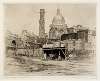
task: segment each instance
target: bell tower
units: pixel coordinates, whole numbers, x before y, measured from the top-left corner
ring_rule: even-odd
[[[45,13],[45,9],[40,9],[40,13],[39,26],[39,36],[40,38],[44,38],[45,36],[45,17],[44,19]]]

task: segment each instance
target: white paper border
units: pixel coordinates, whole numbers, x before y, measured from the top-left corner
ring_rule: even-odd
[[[50,80],[59,81],[57,80],[62,81],[85,81],[83,80],[88,81],[96,81],[96,79],[89,79],[91,78],[84,76],[86,77],[82,76],[77,76],[77,79],[75,75],[75,77],[69,76],[27,76],[29,77],[25,76],[19,77],[20,76],[12,77],[5,77],[3,74],[3,70],[4,72],[3,68],[4,64],[3,66],[4,62],[4,49],[5,51],[4,46],[4,33],[3,29],[4,31],[3,24],[4,15],[3,4],[6,3],[13,3],[11,4],[16,3],[90,3],[91,5],[91,3],[95,4],[93,3],[97,4],[97,11],[96,24],[97,22],[96,29],[96,43],[97,47],[96,45],[97,50],[96,48],[97,62],[97,67],[98,65],[97,70],[98,68],[97,73],[98,75],[97,76],[98,80],[100,75],[100,69],[99,71],[100,66],[100,62],[99,58],[100,60],[100,56],[99,52],[100,54],[100,48],[99,50],[100,46],[100,35],[99,37],[100,33],[100,18],[99,20],[100,16],[100,3],[99,5],[100,1],[98,0],[99,1],[95,0],[1,0],[0,5],[0,79],[3,79],[1,80],[0,81],[4,80],[7,81],[42,81],[40,80],[45,81],[52,81]]]

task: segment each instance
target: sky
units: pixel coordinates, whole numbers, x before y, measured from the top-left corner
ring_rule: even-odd
[[[44,10],[45,8],[45,32],[48,33],[50,28],[49,26],[52,22],[53,17],[56,15],[57,9],[58,8],[59,8],[61,13],[65,19],[65,23],[70,27],[74,25],[83,25],[85,27],[89,27],[90,29],[94,29],[96,26],[96,5],[91,3],[92,4],[63,4],[65,3],[59,4],[50,4],[52,3],[48,4],[50,3],[45,4],[41,3],[41,4],[36,3],[32,4],[27,4],[23,3],[25,4],[4,4],[4,24],[5,30],[11,31],[13,33],[17,34],[21,34],[22,30],[28,30],[30,32],[34,32],[34,34],[38,35],[39,33],[39,19],[40,17],[39,10],[43,8]]]

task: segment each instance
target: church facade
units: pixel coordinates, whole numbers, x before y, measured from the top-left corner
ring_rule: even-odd
[[[49,35],[49,39],[60,39],[61,35],[65,33],[67,34],[67,24],[65,24],[65,20],[60,11],[60,9],[57,9],[56,17],[55,15],[52,21],[52,24],[50,24],[49,28],[50,26]]]

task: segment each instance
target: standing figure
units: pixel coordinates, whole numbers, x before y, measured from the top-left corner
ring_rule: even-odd
[[[61,57],[60,52],[59,50],[58,60],[61,61]]]

